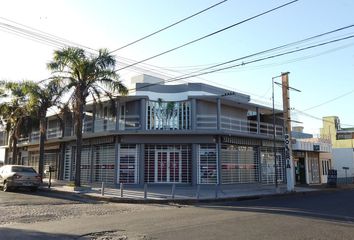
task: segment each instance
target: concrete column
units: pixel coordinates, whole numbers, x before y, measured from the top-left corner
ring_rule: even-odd
[[[305,160],[304,158],[305,164],[304,163],[305,167],[305,174],[306,184],[309,184],[310,183],[309,172],[310,174],[309,169],[309,165],[308,152],[305,152]]]
[[[138,184],[143,186],[145,182],[145,148],[145,144],[138,144],[138,155],[139,159],[138,160],[138,164],[137,164],[139,168],[138,170],[139,174]]]
[[[116,168],[114,176],[115,181],[115,185],[118,186],[120,182],[119,179],[120,162],[120,147],[119,138],[120,137],[116,136],[115,141],[115,170]]]
[[[196,130],[197,128],[197,101],[194,97],[192,100],[191,98],[191,128],[192,130]]]
[[[260,112],[258,107],[256,108],[257,122],[257,134],[260,134],[260,121],[261,123],[260,118]]]
[[[191,182],[192,185],[197,185],[198,181],[198,155],[199,157],[198,151],[199,147],[198,149],[199,144],[192,144],[192,160],[191,158],[192,163],[192,167],[191,171],[192,175]]]
[[[218,136],[217,139],[217,169],[218,177],[217,184],[221,184],[221,165],[222,167],[221,160],[221,136]]]
[[[119,127],[120,112],[120,103],[118,99],[116,102],[116,130],[120,130]]]
[[[140,101],[140,118],[141,130],[146,130],[146,120],[147,116],[146,111],[146,99],[144,98],[143,97]]]
[[[217,98],[217,130],[220,130],[221,128],[221,98],[219,98],[221,97]]]

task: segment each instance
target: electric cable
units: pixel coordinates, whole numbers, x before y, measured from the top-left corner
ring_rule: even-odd
[[[193,14],[174,23],[160,29],[152,33],[140,38],[125,45],[114,50],[108,53],[110,53],[110,54],[125,48],[141,41],[159,33],[183,22],[194,17],[211,9],[229,0],[224,0],[222,1],[217,3],[196,13]]]
[[[116,70],[117,71],[119,71],[130,67],[155,58],[166,54],[184,47],[189,45],[207,38],[220,33],[227,30],[242,24],[244,23],[272,12],[299,1],[300,0],[294,0],[292,1],[284,4],[266,11],[238,22],[231,25],[208,34],[196,39],[173,48],[160,53],[155,55],[136,62],[132,64]]]

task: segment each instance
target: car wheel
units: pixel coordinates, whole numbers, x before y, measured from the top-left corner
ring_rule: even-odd
[[[6,182],[4,182],[3,189],[4,192],[9,191],[8,183]]]
[[[38,187],[31,187],[30,190],[32,192],[36,192],[38,189]]]

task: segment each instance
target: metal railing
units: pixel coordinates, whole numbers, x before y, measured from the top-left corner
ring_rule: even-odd
[[[242,119],[229,117],[225,116],[221,116],[221,130],[227,130],[231,131],[248,133],[259,134],[267,135],[272,136],[274,132],[273,124],[261,122],[259,123],[259,127],[257,121],[246,120]],[[197,129],[206,129],[210,130],[213,129],[217,129],[217,117],[214,115],[197,115],[196,120],[197,120],[196,125]],[[276,136],[283,136],[283,127],[279,125],[275,125],[275,130]]]

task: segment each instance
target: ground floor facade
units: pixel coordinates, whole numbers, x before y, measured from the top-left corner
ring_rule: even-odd
[[[322,184],[327,183],[327,178],[328,170],[332,168],[332,162],[329,155],[322,154],[318,152],[298,151],[294,151],[293,154],[294,165],[295,175],[295,180],[296,184]]]
[[[81,184],[98,184],[104,182],[109,185],[130,184],[141,185],[145,183],[154,184],[228,184],[251,183],[274,184],[275,172],[279,183],[285,183],[284,149],[281,145],[281,141],[277,144],[275,157],[272,141],[255,139],[241,137],[205,136],[192,136],[188,139],[184,136],[173,137],[164,135],[165,136],[112,136],[88,139],[84,139],[81,154]],[[70,181],[75,180],[76,156],[76,148],[75,141],[52,145],[51,150],[46,150],[44,164],[44,170],[50,165],[55,171],[54,178]],[[22,152],[23,164],[32,166],[38,170],[39,155],[37,150],[28,148],[27,154]]]

